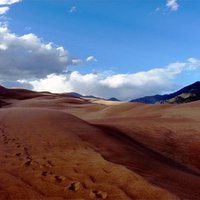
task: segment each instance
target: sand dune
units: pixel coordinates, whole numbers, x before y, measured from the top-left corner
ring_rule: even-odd
[[[148,105],[136,103],[114,103],[89,99],[76,98],[72,96],[53,94],[40,94],[40,96],[25,98],[20,100],[12,97],[2,99],[6,104],[1,108],[0,117],[0,161],[1,165],[0,174],[0,199],[128,199],[200,199],[200,177],[199,158],[200,140],[199,133],[200,127],[199,123],[200,117],[199,113],[200,102],[181,105]],[[19,94],[23,96],[23,91]]]

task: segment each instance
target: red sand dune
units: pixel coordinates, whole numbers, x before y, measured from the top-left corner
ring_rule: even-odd
[[[12,95],[1,100],[9,104],[2,107],[0,114],[0,161],[1,165],[0,174],[0,199],[114,199],[200,199],[200,138],[199,134],[200,128],[200,102],[178,105],[150,105],[135,103],[113,103],[101,100],[76,98],[69,96],[42,93],[34,98],[30,97],[26,92],[20,91],[20,96],[27,96],[22,100],[16,99]]]

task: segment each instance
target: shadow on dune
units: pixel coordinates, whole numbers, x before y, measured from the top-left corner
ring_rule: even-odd
[[[200,174],[191,170],[184,166],[179,164],[168,158],[148,148],[139,142],[131,138],[124,133],[120,130],[113,126],[98,124],[94,125],[105,133],[106,137],[110,138],[116,145],[116,149],[112,148],[112,152],[106,151],[102,151],[100,152],[105,159],[111,162],[122,165],[144,177],[146,179],[153,184],[158,186],[184,199],[199,199],[200,193],[199,189],[200,187]],[[120,153],[117,149],[119,148],[125,149]],[[104,148],[110,148],[105,146]]]

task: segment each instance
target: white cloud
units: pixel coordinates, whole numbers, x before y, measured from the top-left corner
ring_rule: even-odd
[[[0,58],[1,62],[0,69],[0,81],[5,80],[32,79],[30,78],[43,78],[52,73],[58,74],[62,74],[66,70],[68,66],[74,66],[80,63],[82,60],[75,57],[70,57],[69,52],[62,47],[58,47],[52,43],[46,43],[41,39],[32,33],[23,35],[24,36],[18,36],[10,32],[7,27],[0,25]]]
[[[128,100],[148,95],[153,95],[161,93],[164,91],[173,91],[178,89],[178,85],[175,84],[172,80],[176,78],[178,74],[182,73],[184,71],[194,70],[198,68],[200,64],[200,62],[196,63],[190,62],[193,59],[189,59],[190,61],[185,63],[173,63],[163,68],[157,68],[147,71],[140,72],[132,74],[127,74],[107,75],[107,78],[103,75],[94,73],[83,75],[76,71],[66,74],[58,75],[52,74],[47,77],[46,78],[29,82],[33,86],[34,90],[39,91],[64,92],[77,92],[81,94],[88,95],[92,94],[93,95],[106,98],[115,97],[121,100]]]
[[[0,7],[0,15],[5,14],[9,9],[9,7]]]
[[[9,5],[19,2],[23,1],[21,0],[0,0],[0,5]]]
[[[75,12],[77,11],[76,6],[75,6],[71,8],[70,13]]]
[[[169,8],[173,11],[174,11],[178,10],[179,4],[178,6],[177,0],[167,0],[167,5],[166,3],[167,8]]]
[[[10,5],[21,1],[23,0],[0,0],[0,5]],[[9,9],[9,7],[5,6],[4,7],[0,7],[0,15],[5,14]]]
[[[198,60],[194,58],[189,58],[188,61],[194,64],[200,63],[200,60]]]
[[[157,8],[155,12],[158,12],[160,9],[161,8]]]
[[[96,60],[93,56],[89,56],[86,60],[86,62],[92,61],[92,60],[97,62],[97,58]]]
[[[32,29],[29,27],[25,27],[25,29],[23,30],[28,31]]]
[[[166,8],[160,7],[159,7],[154,11],[157,12],[161,10],[164,10],[163,14],[165,14],[166,9],[171,9],[169,10],[174,11],[178,10],[179,4],[178,5],[177,0],[167,0],[165,7]]]
[[[5,86],[3,87],[12,88],[24,88],[32,90],[33,88],[33,86],[27,81],[16,81],[18,82],[14,81],[4,80],[6,81],[1,81],[1,85]]]

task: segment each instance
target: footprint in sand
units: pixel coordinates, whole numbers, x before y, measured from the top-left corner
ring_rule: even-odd
[[[25,162],[24,164],[28,166],[30,166],[32,164],[32,160]]]
[[[24,153],[29,155],[28,150],[28,148],[24,147]]]
[[[91,191],[90,196],[92,199],[97,197],[98,198],[106,199],[108,197],[107,193],[100,191]]]
[[[61,176],[54,176],[54,178],[58,181],[64,181],[66,178],[65,177],[60,175]]]
[[[48,172],[42,172],[43,177],[44,176],[47,176]]]
[[[40,164],[40,168],[50,168],[54,167],[50,164],[49,163],[41,165]]]
[[[72,183],[70,187],[67,189],[74,191],[80,190],[84,189],[83,185],[79,182],[75,182],[73,183]]]
[[[42,176],[47,176],[48,174],[52,175],[53,173],[49,171],[44,171],[43,173],[42,171]]]

